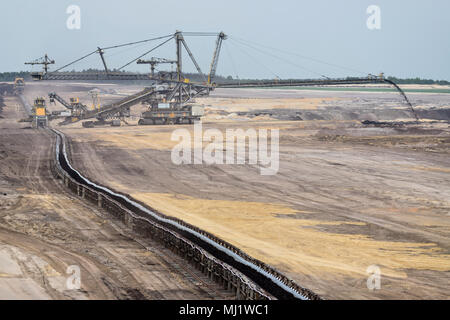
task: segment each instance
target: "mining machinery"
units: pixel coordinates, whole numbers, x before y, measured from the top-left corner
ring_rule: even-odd
[[[59,116],[72,117],[74,118],[79,117],[85,112],[88,110],[87,106],[81,103],[78,97],[73,97],[69,98],[69,102],[68,102],[61,97],[61,96],[54,92],[50,92],[48,96],[49,96],[49,102],[55,104],[55,101],[57,101],[70,111],[68,113],[64,112],[55,112],[51,114],[54,116]]]
[[[16,95],[20,95],[22,94],[24,90],[25,84],[24,78],[16,77],[14,83],[14,94]]]
[[[34,105],[33,105],[31,117],[32,117],[32,127],[34,128],[38,128],[42,127],[43,128],[48,126],[48,117],[45,99],[43,97],[39,97],[34,100]]]
[[[214,80],[223,41],[228,38],[223,32],[217,33],[200,33],[176,31],[175,34],[103,48],[98,48],[94,51],[72,62],[67,64],[53,72],[49,72],[45,69],[43,74],[32,74],[32,77],[41,80],[142,80],[153,81],[153,85],[132,96],[126,98],[118,102],[87,111],[83,111],[80,116],[72,120],[76,121],[86,119],[97,118],[99,123],[104,123],[106,119],[119,119],[129,114],[129,108],[138,103],[144,103],[148,105],[148,111],[142,113],[139,124],[157,124],[190,123],[200,118],[202,113],[199,108],[194,108],[195,98],[201,96],[206,96],[216,88],[284,87],[343,85],[350,84],[385,84],[392,85],[403,97],[417,120],[417,115],[408,99],[402,90],[394,83],[381,74],[377,76],[371,75],[364,77],[351,77],[334,79],[323,76],[323,79],[273,79],[254,81],[234,81],[215,83]],[[108,70],[104,54],[105,50],[142,43],[155,40],[165,40],[153,48],[114,71]],[[213,35],[217,37],[213,56],[207,77],[202,71],[187,43],[184,36],[195,36]],[[106,71],[99,73],[84,73],[60,72],[60,70],[94,54],[99,54]],[[153,58],[149,60],[142,60],[143,57],[171,40],[175,40],[176,50],[176,59],[172,60],[160,58]],[[182,69],[182,58],[183,51],[187,52],[202,81],[192,81],[184,76]],[[160,63],[169,63],[176,64],[175,80],[171,75],[170,79],[155,73],[155,66]],[[135,62],[140,64],[147,63],[151,66],[151,74],[132,73],[120,71],[125,67]]]
[[[170,64],[172,65],[177,63],[177,61],[173,60],[169,60],[164,58],[160,58],[152,57],[152,58],[148,60],[143,59],[139,59],[135,62],[138,64],[149,64],[150,66],[150,77],[153,78],[155,77],[155,70],[157,65],[160,64]]]
[[[33,61],[29,62],[25,62],[25,65],[43,65],[43,72],[41,72],[33,73],[32,76],[33,80],[40,80],[47,75],[49,67],[49,65],[54,64],[55,64],[55,61],[49,58],[47,54],[44,55],[44,56]]]
[[[212,63],[211,61],[210,71],[208,77],[208,84],[211,85],[216,73],[219,58],[223,40],[227,40],[227,36],[222,32],[220,32],[217,38],[216,43],[215,50],[213,56]]]
[[[204,113],[203,107],[194,105],[193,106],[194,98],[200,96],[209,95],[210,91],[214,89],[212,81],[214,78],[217,67],[223,40],[226,39],[226,35],[221,31],[217,36],[216,44],[209,73],[206,78],[203,73],[194,56],[188,46],[181,31],[177,31],[174,36],[176,44],[176,69],[177,81],[169,81],[165,82],[167,86],[166,90],[146,101],[149,106],[148,110],[142,114],[138,124],[143,125],[168,124],[182,124],[187,123],[192,124],[194,121],[199,120]],[[185,49],[204,82],[199,84],[193,83],[188,79],[184,77],[182,69],[182,56],[183,48]]]
[[[138,123],[142,125],[155,124],[173,124],[192,123],[203,115],[203,107],[193,105],[195,97],[207,95],[214,89],[213,80],[217,66],[222,42],[226,37],[223,32],[218,34],[209,75],[205,76],[191,51],[181,31],[177,31],[170,39],[175,39],[177,60],[172,60],[161,58],[153,58],[149,60],[135,59],[136,63],[141,64],[148,63],[151,67],[151,74],[138,76],[121,72],[114,72],[108,71],[102,52],[100,48],[95,51],[100,53],[106,70],[102,75],[103,80],[129,79],[142,80],[154,80],[153,85],[119,101],[90,110],[81,110],[80,114],[75,115],[63,122],[63,124],[86,119],[96,118],[98,121],[90,121],[85,124],[86,128],[98,124],[104,124],[111,120],[122,119],[130,114],[130,107],[137,104],[142,103],[148,105],[148,111],[142,113],[141,118]],[[182,69],[182,54],[185,50],[196,68],[200,76],[204,81],[200,83],[192,82],[184,76]],[[154,73],[155,65],[164,63],[176,65],[175,79],[164,79]],[[58,72],[43,74],[40,80],[57,80],[74,79]],[[82,80],[95,79],[91,75],[86,75]],[[54,95],[53,99],[58,98]]]

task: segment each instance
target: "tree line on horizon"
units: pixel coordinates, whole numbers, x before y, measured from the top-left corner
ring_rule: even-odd
[[[398,84],[425,84],[450,85],[450,81],[445,80],[423,79],[418,77],[414,78],[399,78],[390,76],[386,78]],[[31,80],[31,72],[23,71],[17,72],[0,72],[0,81],[5,82],[13,81],[17,77],[24,78],[27,82],[27,80]],[[227,81],[236,81],[239,80],[230,76],[224,76],[216,75],[214,80],[218,82]],[[201,76],[197,73],[184,73],[185,76],[190,79],[196,81],[202,81]],[[104,72],[104,70],[96,69],[87,69],[79,72],[84,73],[95,73]],[[262,80],[260,79],[239,79],[242,80]],[[113,72],[117,72],[116,70],[112,70]],[[77,72],[73,70],[72,72]],[[126,71],[119,71],[122,72]]]

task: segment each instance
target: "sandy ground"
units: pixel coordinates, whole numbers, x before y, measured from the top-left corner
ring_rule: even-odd
[[[0,122],[0,300],[9,299],[218,299],[229,299],[231,295],[190,267],[184,261],[163,247],[150,241],[137,237],[126,227],[102,210],[97,210],[66,191],[52,176],[49,169],[52,135],[45,131],[26,128],[29,124],[20,124],[16,121],[25,115],[15,98],[9,97],[5,101]],[[74,289],[66,285],[71,274],[69,266],[80,267],[81,289]]]
[[[171,138],[173,130],[182,128],[192,131],[191,126],[126,126],[118,128],[105,127],[86,130],[76,125],[66,127],[62,130],[72,138],[72,156],[76,167],[93,179],[130,194],[166,214],[175,216],[215,234],[236,245],[255,257],[273,265],[303,285],[328,298],[398,299],[407,298],[448,298],[450,278],[450,161],[450,131],[447,123],[429,123],[402,129],[364,127],[357,121],[279,121],[272,117],[257,120],[244,116],[211,119],[204,122],[204,129],[215,128],[223,132],[230,128],[280,129],[280,170],[275,176],[261,176],[256,165],[174,165],[169,155],[175,143]],[[202,101],[210,110],[210,116],[219,116],[225,112],[261,109],[321,108],[330,103],[352,103],[360,98],[357,93],[264,91],[265,98],[258,98],[256,90],[245,90],[237,98],[229,98],[237,92],[217,90],[211,98]],[[367,93],[370,103],[378,103],[380,110],[401,104],[396,96],[389,94]],[[377,265],[381,271],[381,289],[373,291],[367,289],[367,267]],[[448,95],[415,95],[424,105],[445,107],[449,101]]]
[[[165,214],[176,216],[219,236],[241,248],[251,255],[276,267],[304,286],[327,298],[398,299],[410,298],[425,299],[449,298],[450,276],[450,169],[449,157],[450,136],[448,123],[429,123],[397,129],[363,127],[359,120],[372,117],[391,120],[403,118],[411,120],[411,114],[396,93],[356,92],[332,92],[285,90],[226,89],[215,91],[208,99],[197,99],[208,109],[203,129],[263,128],[280,130],[280,169],[275,176],[262,176],[257,165],[174,165],[171,160],[171,149],[177,143],[170,140],[174,129],[185,129],[192,132],[192,126],[144,126],[102,127],[85,130],[80,123],[61,128],[72,139],[71,150],[74,165],[90,178],[132,195]],[[410,93],[409,97],[416,107],[427,110],[445,110],[450,104],[450,94]],[[367,287],[367,267],[377,265],[381,272],[381,290],[370,291]],[[294,118],[299,112],[303,121],[284,121]],[[72,94],[68,85],[66,96]],[[116,93],[120,93],[120,87],[115,86]]]

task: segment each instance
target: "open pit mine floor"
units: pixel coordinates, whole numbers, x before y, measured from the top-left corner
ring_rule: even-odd
[[[13,97],[6,97],[0,120],[0,300],[9,299],[233,299],[233,295],[189,265],[182,259],[163,246],[150,240],[137,236],[119,221],[106,212],[81,200],[63,186],[60,180],[56,180],[50,170],[51,147],[56,137],[47,130],[30,129],[27,123],[17,123],[24,115],[17,99]],[[66,285],[73,271],[69,266],[80,267],[81,285],[80,290]]]
[[[409,113],[394,94],[386,98],[384,93],[371,93],[360,98],[349,92],[337,96],[333,93],[303,92],[248,90],[236,98],[237,91],[217,90],[212,97],[201,101],[208,107],[202,129],[215,128],[225,133],[226,129],[280,129],[280,168],[275,176],[262,176],[256,165],[174,165],[171,160],[171,149],[177,142],[170,140],[174,129],[188,129],[193,137],[193,126],[124,126],[119,128],[103,127],[86,130],[75,124],[61,129],[69,138],[71,158],[76,168],[88,177],[130,195],[162,213],[181,219],[233,244],[253,257],[273,266],[303,286],[325,298],[340,299],[436,299],[449,297],[450,269],[450,134],[448,122],[425,122],[400,128],[379,128],[362,125],[358,119],[326,120],[345,112],[346,103],[355,115],[375,109],[373,116],[388,116],[397,112]],[[276,117],[278,113],[297,108],[303,114],[322,115],[322,120],[283,121]],[[448,109],[448,96],[416,95],[412,99],[425,105],[429,103]],[[367,288],[370,266],[378,266],[381,273],[381,289],[372,291]],[[251,110],[269,110],[272,115],[248,115]]]
[[[82,128],[80,123],[58,128],[56,121],[51,124],[66,135],[70,160],[75,169],[91,180],[133,197],[159,212],[177,218],[213,234],[239,248],[251,256],[273,266],[298,283],[327,299],[448,299],[450,277],[450,130],[448,122],[429,120],[401,127],[377,127],[361,125],[361,120],[411,118],[410,112],[393,93],[329,92],[285,90],[217,90],[211,97],[197,100],[207,106],[202,129],[214,128],[224,132],[228,129],[280,129],[280,167],[276,175],[262,176],[257,165],[241,165],[173,164],[170,151],[177,142],[170,140],[174,129],[186,129],[192,134],[193,126],[136,126],[136,119],[121,127]],[[422,116],[448,117],[450,94],[411,94],[410,98]],[[380,289],[368,290],[367,281],[374,267],[380,268]],[[69,216],[73,206],[54,200],[58,215]],[[29,148],[17,157],[38,157],[31,141],[27,141]],[[130,87],[114,85],[114,93],[127,92]],[[98,239],[94,237],[89,243],[96,248]],[[127,257],[135,259],[139,255],[128,252]],[[70,236],[59,244],[67,246]],[[34,130],[16,129],[23,134]],[[73,199],[62,190],[57,190],[66,197]],[[4,120],[9,117],[5,108],[3,114]],[[11,177],[22,174],[20,168]],[[106,225],[112,222],[104,215]],[[69,85],[65,97],[71,95]],[[42,237],[38,229],[34,236]],[[20,208],[14,212],[24,214]],[[145,275],[136,282],[146,280]],[[75,231],[77,237],[84,233]],[[38,89],[29,94],[36,95]]]
[[[134,127],[62,130],[71,138],[71,155],[76,168],[91,178],[132,196],[164,214],[174,216],[224,239],[254,257],[275,267],[305,287],[327,298],[447,298],[450,279],[450,215],[450,172],[449,155],[450,137],[427,134],[427,130],[442,130],[421,128],[416,134],[392,132],[388,135],[377,129],[359,127],[352,123],[286,123],[265,123],[213,124],[213,128],[254,127],[280,128],[280,170],[275,176],[262,176],[256,167],[248,165],[176,165],[171,162],[171,127]],[[382,289],[374,291],[367,290],[367,267],[377,265],[382,273]]]

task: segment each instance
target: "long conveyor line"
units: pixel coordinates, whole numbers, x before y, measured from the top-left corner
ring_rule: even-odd
[[[85,177],[79,172],[73,168],[69,161],[66,150],[66,137],[60,132],[54,129],[52,131],[57,134],[56,157],[59,166],[73,179],[80,184],[96,191],[112,199],[120,204],[134,214],[151,223],[157,223],[167,230],[177,234],[198,246],[220,261],[237,270],[261,288],[272,296],[278,299],[302,299],[300,300],[320,299],[320,297],[308,289],[302,287],[297,284],[276,270],[255,259],[250,257],[237,248],[206,232],[175,218],[169,217],[151,210],[150,208],[126,195],[117,192],[91,181]]]

